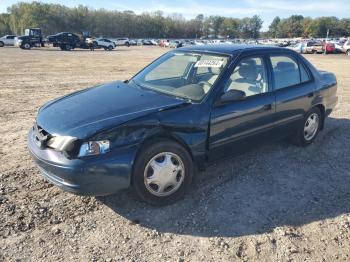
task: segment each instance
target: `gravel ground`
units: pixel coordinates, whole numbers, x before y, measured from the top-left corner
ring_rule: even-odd
[[[38,108],[46,101],[90,86],[118,79],[125,80],[168,49],[152,47],[130,47],[108,52],[100,50],[93,52],[83,50],[79,51],[64,52],[53,49],[41,49],[26,51],[15,48],[0,48],[0,257],[0,261],[234,261],[350,261],[350,255],[350,91],[350,58],[343,55],[310,55],[306,57],[319,68],[337,73],[338,81],[339,104],[327,120],[325,129],[313,145],[306,148],[295,147],[284,141],[263,146],[234,158],[220,162],[199,174],[192,190],[184,200],[170,206],[158,208],[148,206],[135,200],[128,191],[107,197],[80,197],[63,192],[45,181],[31,160],[26,148],[26,135],[33,122]]]

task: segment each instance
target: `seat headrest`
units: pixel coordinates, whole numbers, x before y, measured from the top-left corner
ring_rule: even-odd
[[[296,69],[295,66],[295,64],[291,62],[278,62],[276,66],[276,69],[280,71],[292,71]]]
[[[257,79],[258,75],[257,69],[255,65],[247,64],[241,64],[239,68],[238,72],[241,77],[245,79],[252,80],[252,81]]]

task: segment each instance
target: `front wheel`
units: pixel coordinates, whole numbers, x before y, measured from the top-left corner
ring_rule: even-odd
[[[350,49],[346,51],[346,53],[349,57],[350,56]]]
[[[142,149],[137,158],[133,169],[132,186],[135,193],[140,199],[152,205],[156,205],[158,206],[170,204],[181,198],[185,193],[189,187],[192,181],[193,171],[193,163],[190,154],[181,146],[174,142],[166,140],[162,140],[155,143],[149,144]]]
[[[72,50],[72,46],[68,44],[65,45],[65,50],[68,51]]]
[[[0,41],[0,47],[4,47],[4,42]]]
[[[26,43],[22,45],[23,47],[23,49],[29,50],[31,47],[32,46],[28,43]]]
[[[297,145],[302,146],[307,146],[311,144],[316,138],[320,130],[321,125],[323,120],[322,115],[319,109],[320,108],[314,107],[307,113],[303,120],[294,137],[294,141]]]
[[[113,50],[113,46],[109,45],[111,46],[108,46],[108,51],[112,51]]]

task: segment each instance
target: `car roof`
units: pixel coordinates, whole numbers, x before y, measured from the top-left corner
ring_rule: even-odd
[[[266,46],[258,45],[230,44],[216,44],[212,45],[200,45],[188,46],[180,48],[178,50],[187,51],[210,52],[217,53],[228,54],[230,55],[237,51],[250,50],[257,50],[282,51],[280,50],[286,51],[287,49],[286,48],[278,47]]]

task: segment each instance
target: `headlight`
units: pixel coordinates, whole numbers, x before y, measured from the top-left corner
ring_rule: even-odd
[[[81,145],[78,157],[88,156],[95,155],[103,154],[109,151],[110,146],[110,142],[108,140],[105,140],[101,141],[92,141],[86,142]]]
[[[77,138],[69,136],[54,136],[47,141],[47,146],[56,150],[61,151],[69,151],[73,148],[74,144],[73,142],[76,140],[77,140]]]

